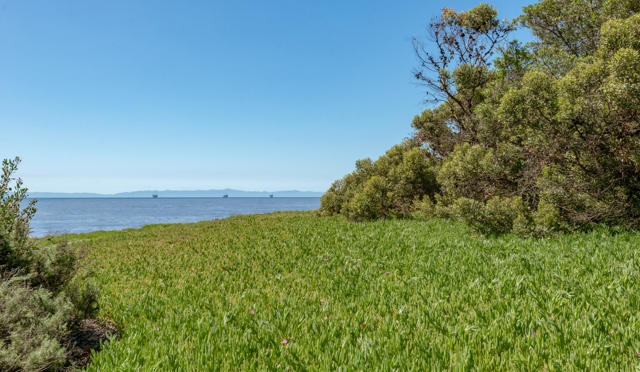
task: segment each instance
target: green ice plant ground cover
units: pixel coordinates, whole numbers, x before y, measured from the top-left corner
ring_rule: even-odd
[[[69,240],[81,240],[90,250],[84,262],[101,288],[101,316],[115,320],[121,328],[121,340],[111,342],[93,356],[89,371],[126,370],[296,370],[473,370],[635,370],[640,364],[640,234],[605,230],[535,240],[513,236],[488,237],[475,234],[462,224],[444,220],[421,221],[404,218],[352,224],[341,217],[318,217],[312,212],[286,212],[263,215],[240,216],[195,224],[150,225],[142,229],[70,235]]]

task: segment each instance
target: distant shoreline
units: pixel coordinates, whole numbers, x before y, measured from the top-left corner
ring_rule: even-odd
[[[139,196],[90,196],[86,197],[82,196],[65,196],[61,197],[53,196],[30,196],[25,199],[31,200],[46,199],[155,199],[226,199],[280,199],[284,198],[291,199],[298,198],[302,199],[319,198],[322,196],[274,196],[273,198],[266,196],[230,196],[227,198],[220,196],[159,196],[158,198]]]
[[[289,197],[321,197],[325,192],[291,190],[269,191],[249,191],[234,189],[212,189],[208,190],[142,190],[127,192],[114,193],[108,194],[109,193],[75,192],[29,192],[27,197],[36,199],[51,198],[151,198],[156,194],[160,198],[216,198],[225,196],[230,197],[272,197],[276,198]]]

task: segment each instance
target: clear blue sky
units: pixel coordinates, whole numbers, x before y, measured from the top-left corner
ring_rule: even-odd
[[[32,191],[109,193],[145,189],[202,189],[230,187],[251,190],[325,190],[333,180],[352,170],[355,159],[380,156],[386,149],[411,134],[410,119],[425,108],[423,90],[410,78],[415,62],[410,38],[424,35],[424,25],[445,6],[462,11],[479,3],[469,0],[403,1],[337,0],[326,1],[284,0],[183,1],[87,0],[0,0],[0,157],[22,156],[21,176]],[[490,1],[506,19],[516,16],[529,1]]]

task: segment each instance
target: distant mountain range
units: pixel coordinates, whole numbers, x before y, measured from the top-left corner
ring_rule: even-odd
[[[277,191],[272,192],[264,191],[247,191],[232,189],[220,189],[218,190],[196,190],[190,191],[168,190],[156,190],[138,191],[109,194],[87,193],[66,193],[44,192],[32,192],[27,195],[31,198],[151,198],[155,193],[159,198],[166,197],[170,198],[193,197],[222,197],[227,194],[230,197],[268,197],[272,195],[275,197],[319,197],[323,195],[323,192],[302,191],[295,190]]]

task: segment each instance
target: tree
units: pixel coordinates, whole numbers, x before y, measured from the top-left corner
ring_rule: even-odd
[[[484,3],[464,13],[443,8],[441,16],[428,24],[433,44],[431,49],[414,40],[418,63],[415,77],[425,85],[428,100],[437,104],[413,119],[415,147],[420,149],[435,180],[425,189],[400,186],[413,176],[410,169],[395,165],[387,172],[376,171],[379,159],[357,184],[364,186],[373,175],[382,177],[368,186],[366,195],[375,195],[386,207],[372,215],[394,216],[394,209],[406,215],[417,208],[422,215],[461,218],[483,232],[516,232],[536,234],[560,230],[588,229],[598,224],[640,228],[640,13],[640,0],[543,0],[525,8],[518,22],[532,30],[537,40],[526,45],[508,39],[515,23],[498,20],[496,10]],[[376,212],[374,198],[358,196],[359,203]],[[409,210],[397,207],[412,198],[416,201]],[[392,150],[384,158],[394,158]],[[358,195],[359,185],[352,195]]]
[[[556,53],[560,51],[576,57],[582,57],[594,54],[597,50],[602,25],[612,19],[624,19],[640,11],[640,0],[543,0],[537,3],[523,8],[524,13],[519,19],[521,23],[530,29],[537,38],[535,45],[540,48],[549,48]]]
[[[428,32],[437,52],[432,52],[420,41],[414,38],[413,46],[420,65],[415,72],[416,79],[424,84],[427,89],[427,99],[433,102],[444,104],[434,116],[440,133],[449,138],[454,137],[459,141],[476,143],[477,139],[477,119],[474,108],[483,101],[482,89],[492,78],[490,68],[493,55],[507,39],[514,26],[511,22],[497,20],[497,10],[486,4],[482,4],[466,12],[457,12],[448,8],[444,8],[440,17],[436,18],[429,23]],[[435,143],[444,141],[435,138],[433,147],[438,147]]]

